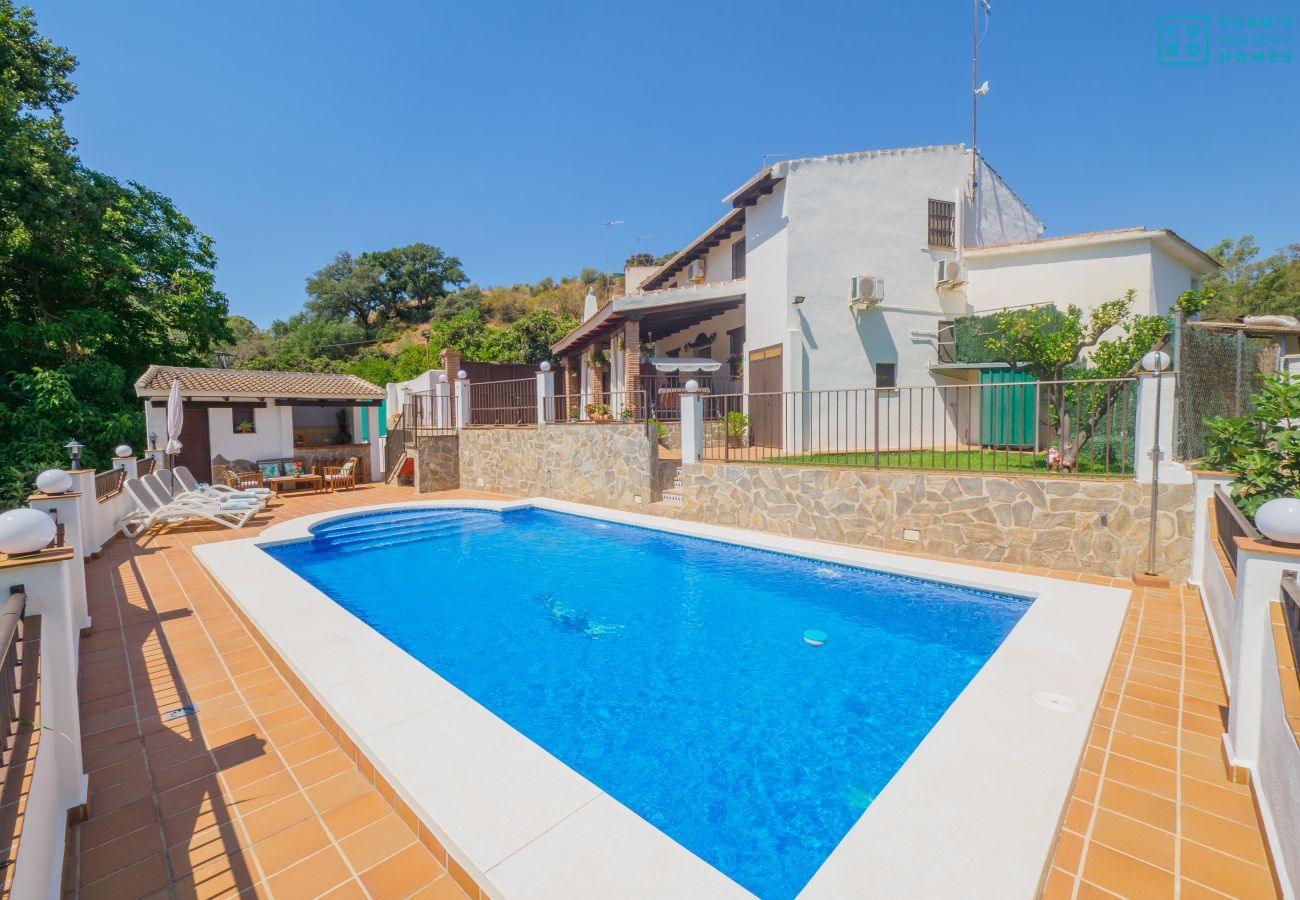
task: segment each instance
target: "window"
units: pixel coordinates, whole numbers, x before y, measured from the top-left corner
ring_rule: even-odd
[[[732,262],[732,279],[745,277],[745,240],[742,238],[733,243],[731,250]]]
[[[892,389],[896,387],[896,363],[876,363],[875,368],[876,388]]]
[[[928,199],[928,242],[930,246],[955,249],[955,202]]]
[[[251,434],[256,432],[255,415],[255,410],[251,407],[235,407],[232,409],[233,427],[234,432],[238,434]]]

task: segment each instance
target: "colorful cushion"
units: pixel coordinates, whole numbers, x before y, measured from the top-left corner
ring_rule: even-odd
[[[355,464],[355,460],[349,459],[340,469],[340,474],[346,476],[351,475]]]
[[[282,468],[280,463],[266,463],[258,465],[263,477],[268,479],[273,478],[280,477],[282,473]]]
[[[301,476],[305,474],[305,472],[302,461],[295,461],[285,464],[285,474],[291,476]]]

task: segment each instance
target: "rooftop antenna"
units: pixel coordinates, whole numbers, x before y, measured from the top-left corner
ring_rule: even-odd
[[[638,234],[633,236],[636,246],[636,251],[639,256],[641,250],[641,241],[644,239],[648,239],[654,237],[654,234]]]
[[[762,167],[765,168],[769,165],[769,160],[784,159],[791,157],[793,155],[789,153],[777,153],[770,152],[762,154]]]
[[[972,19],[972,123],[970,201],[973,209],[975,203],[978,153],[977,134],[977,110],[979,98],[989,93],[989,85],[986,80],[982,85],[978,81],[978,49],[987,32],[991,15],[991,7],[990,0],[973,0]],[[984,31],[982,35],[978,28],[979,10],[982,6],[985,16]]]
[[[611,291],[609,276],[609,243],[610,231],[612,227],[624,224],[624,220],[618,220],[608,219],[603,222],[604,232],[604,267],[602,273],[602,278],[604,282],[605,292],[605,300],[608,301],[610,297]]]

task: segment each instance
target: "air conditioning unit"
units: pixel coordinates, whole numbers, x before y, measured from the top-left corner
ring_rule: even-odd
[[[695,259],[689,265],[687,271],[688,280],[693,281],[703,281],[706,274],[706,265],[704,259]]]
[[[849,302],[850,308],[854,310],[866,310],[878,305],[884,298],[884,283],[881,277],[860,275],[852,277]]]
[[[951,259],[939,259],[936,265],[936,285],[941,286],[950,286],[965,283],[963,265],[959,260]]]

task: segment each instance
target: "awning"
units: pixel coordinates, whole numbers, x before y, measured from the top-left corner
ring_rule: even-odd
[[[714,372],[721,368],[722,363],[708,358],[657,357],[649,359],[649,364],[657,371],[661,373],[694,372]]]

